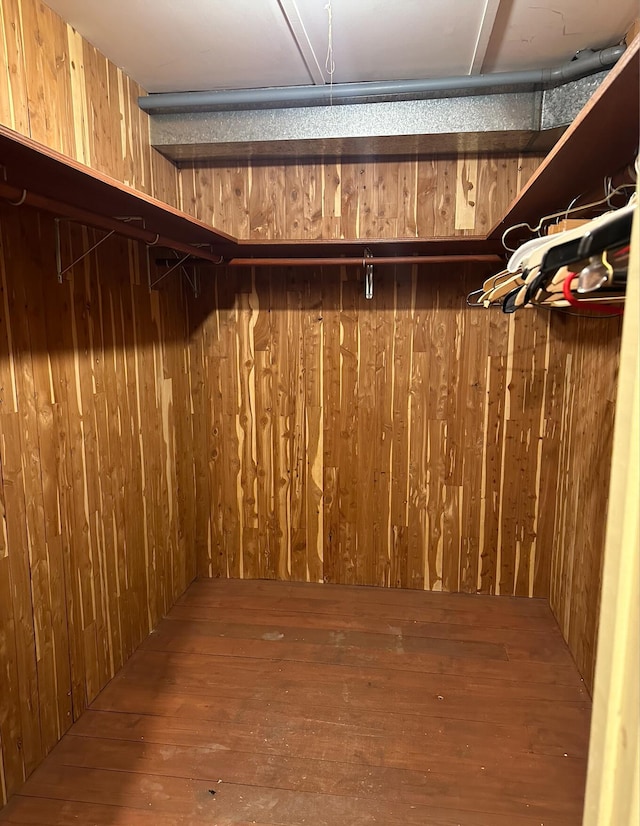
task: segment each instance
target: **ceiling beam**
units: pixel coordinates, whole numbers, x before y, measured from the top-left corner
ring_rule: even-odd
[[[315,85],[323,85],[327,82],[308,35],[297,6],[295,0],[278,0],[279,6],[294,40],[311,79]]]
[[[481,74],[487,50],[500,6],[501,0],[485,0],[484,8],[482,18],[475,45],[473,55],[469,69],[468,74],[473,75]]]

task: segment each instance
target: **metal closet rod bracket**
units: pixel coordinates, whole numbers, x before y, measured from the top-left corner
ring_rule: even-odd
[[[54,219],[55,235],[56,269],[58,283],[63,284],[63,275],[104,243],[109,238],[116,233],[115,229],[109,231],[101,238],[63,269],[62,262],[62,253],[61,248],[60,225],[61,221],[70,221],[71,219],[57,217]],[[125,216],[117,219],[125,223],[136,220],[142,220],[141,218]]]
[[[373,254],[369,248],[365,248],[363,254],[364,280],[364,295],[365,299],[369,300],[373,299],[374,286],[373,283],[373,274],[374,270],[373,259]]]
[[[168,277],[173,272],[179,268],[185,273],[184,265],[187,260],[192,257],[191,253],[188,253],[181,258],[160,276],[153,281],[149,280],[149,288],[152,289]]]
[[[153,289],[168,276],[179,268],[192,289],[196,299],[200,294],[200,280],[197,268],[199,264],[212,265],[221,265],[225,263],[225,259],[222,254],[217,262],[213,262],[199,259],[196,254],[191,253],[174,262],[172,259],[160,259],[156,260],[156,265],[163,265],[170,268],[160,275],[155,281],[151,281],[150,270],[149,271],[149,289]],[[188,264],[193,267],[193,281],[190,276],[185,265]],[[194,245],[194,247],[201,246],[208,246],[206,245]],[[189,257],[194,260],[188,261]]]

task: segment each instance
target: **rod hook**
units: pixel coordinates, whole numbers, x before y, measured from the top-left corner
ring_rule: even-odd
[[[374,269],[372,252],[369,248],[365,248],[363,254],[364,280],[365,281],[364,288],[364,293],[365,299],[369,300],[373,299],[374,290],[373,273]]]
[[[26,189],[23,189],[22,193],[20,197],[17,201],[8,201],[8,203],[12,206],[20,206],[24,204],[28,194]]]

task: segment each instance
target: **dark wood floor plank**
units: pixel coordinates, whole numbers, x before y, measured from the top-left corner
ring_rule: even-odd
[[[483,765],[511,763],[517,759],[531,772],[540,762],[528,760],[531,754],[574,758],[586,755],[588,723],[549,727],[548,721],[537,721],[526,727],[514,725],[494,726],[444,718],[434,718],[419,725],[412,718],[398,718],[384,726],[384,719],[371,720],[363,716],[358,720],[343,722],[306,718],[302,727],[298,717],[294,722],[284,713],[260,716],[240,712],[234,721],[214,719],[215,710],[209,715],[196,707],[187,715],[177,717],[111,712],[88,711],[74,728],[74,736],[128,740],[179,746],[211,747],[231,751],[258,751],[265,754],[325,760],[341,751],[341,761],[358,760],[363,753],[371,752],[370,762],[383,765],[418,769],[424,759],[437,759],[442,766],[447,759],[464,764],[469,761]]]
[[[264,582],[206,581],[194,583],[176,607],[121,670],[0,815],[0,825],[63,826],[73,822],[101,826],[232,826],[402,826],[580,826],[586,767],[590,701],[547,606],[539,601]]]
[[[400,627],[390,627],[388,634],[354,631],[338,631],[327,629],[303,629],[287,626],[281,631],[258,629],[257,635],[254,627],[253,636],[248,639],[271,642],[286,642],[287,646],[300,642],[308,643],[315,639],[315,644],[325,646],[335,653],[349,648],[372,652],[374,659],[380,651],[390,651],[397,655],[425,653],[457,658],[476,658],[482,660],[508,660],[506,646],[501,643],[474,640],[472,635],[468,638],[453,639],[447,636],[445,628],[441,636],[405,636]],[[217,653],[218,638],[233,639],[247,639],[241,634],[252,633],[247,625],[237,626],[227,622],[215,624],[205,620],[189,623],[166,620],[147,641],[147,648],[159,647],[159,636],[165,643],[172,639],[191,638],[196,643],[204,642],[206,637],[210,637],[212,650]]]
[[[388,708],[391,695],[396,706],[404,704],[426,713],[435,705],[446,705],[460,697],[467,705],[470,692],[489,707],[506,703],[529,701],[545,701],[559,704],[588,702],[588,695],[571,686],[521,682],[514,671],[511,679],[499,679],[483,676],[469,677],[464,680],[448,673],[428,674],[405,671],[392,671],[374,666],[365,668],[338,663],[309,663],[286,659],[284,650],[281,657],[267,660],[248,657],[218,656],[196,653],[169,653],[162,651],[139,650],[135,656],[112,682],[125,688],[129,683],[142,684],[151,679],[159,686],[177,688],[186,691],[232,690],[242,696],[269,699],[273,693],[289,693],[293,696],[303,688],[307,691],[307,700],[350,706],[362,702],[373,708]],[[483,714],[483,708],[468,708],[469,720]],[[433,713],[442,714],[442,708]]]
[[[520,652],[517,658],[547,661],[569,664],[573,662],[568,651],[557,645],[563,639],[556,622],[538,624],[537,629],[527,631],[509,626],[501,628],[468,623],[427,622],[420,618],[408,619],[396,616],[396,612],[382,616],[361,612],[350,614],[341,613],[336,610],[318,613],[266,608],[262,610],[235,607],[217,608],[195,603],[175,605],[168,621],[182,620],[193,621],[222,621],[232,624],[254,624],[257,628],[265,626],[265,632],[283,632],[286,628],[321,629],[340,633],[351,632],[375,633],[395,636],[473,641],[507,645],[512,644]]]
[[[0,821],[7,826],[69,826],[69,824],[78,824],[94,826],[200,826],[200,824],[218,824],[225,825],[219,820],[212,820],[211,815],[175,814],[167,815],[152,809],[138,809],[115,805],[17,796],[3,812],[4,817]],[[273,826],[263,820],[231,820],[226,819],[225,823],[235,826]]]
[[[389,591],[390,597],[376,595],[377,590],[359,586],[340,586],[347,588],[359,605],[358,616],[381,620],[394,620],[436,622],[476,626],[479,612],[485,617],[482,628],[516,628],[524,630],[558,627],[546,601],[529,600],[540,604],[535,612],[522,611],[510,601],[518,599],[504,597],[505,606],[496,606],[494,597],[471,595],[399,591]],[[228,610],[275,613],[281,611],[320,616],[342,614],[348,604],[347,599],[313,596],[317,586],[298,583],[294,585],[307,585],[304,589],[293,589],[294,584],[276,583],[281,586],[275,594],[264,593],[222,592],[217,588],[200,587],[177,602],[178,606],[186,605],[222,612]],[[411,602],[402,600],[404,594],[415,597]],[[464,598],[457,604],[458,597]],[[193,588],[201,584],[195,582]],[[283,589],[291,589],[290,594]]]
[[[329,592],[313,583],[291,582],[279,582],[264,580],[240,580],[200,579],[191,584],[189,592],[178,602],[208,600],[235,600],[239,598],[251,601],[261,597],[270,600],[281,598],[294,599],[303,598],[307,601],[320,604],[327,601],[336,602],[343,607],[356,602],[360,611],[370,605],[393,606],[414,611],[443,612],[450,615],[476,615],[479,611],[484,615],[500,617],[512,616],[517,619],[533,617],[543,620],[554,619],[546,599],[528,599],[525,605],[520,597],[503,596],[497,601],[493,596],[412,590],[349,585],[340,585],[340,592]]]
[[[409,755],[390,755],[379,742],[361,742],[355,749],[346,741],[319,743],[315,753],[324,755],[295,757],[254,751],[240,752],[226,749],[214,739],[209,746],[181,746],[140,741],[69,737],[52,755],[50,762],[56,765],[121,772],[126,766],[138,774],[203,781],[213,786],[229,784],[326,795],[375,798],[383,802],[485,811],[518,815],[524,808],[543,819],[552,814],[579,814],[583,791],[584,761],[516,754],[510,757],[485,754],[481,762],[477,757],[456,758],[415,751]],[[299,732],[292,730],[286,734],[294,752],[298,749]],[[535,798],[540,782],[550,790],[543,804]],[[565,784],[559,787],[555,779],[561,770]],[[465,786],[460,786],[461,775]]]
[[[122,805],[128,808],[156,811],[177,816],[188,816],[197,821],[207,818],[218,826],[243,820],[260,819],[270,824],[313,824],[317,826],[342,826],[346,824],[373,823],[415,826],[440,822],[431,818],[432,807],[419,802],[420,788],[409,784],[397,793],[406,796],[405,802],[384,800],[374,795],[375,782],[370,779],[370,770],[364,769],[357,780],[357,794],[350,794],[351,784],[347,778],[344,791],[333,792],[299,791],[270,786],[259,786],[226,782],[213,774],[209,777],[179,777],[137,772],[115,771],[62,765],[50,761],[41,766],[27,785],[27,790],[36,789],[36,796],[101,804]],[[460,777],[434,779],[434,788],[438,794],[459,799]],[[519,824],[522,818],[532,826],[540,815],[534,813],[532,818],[523,802],[520,815],[506,814],[513,824]],[[543,815],[547,823],[564,824],[573,814],[565,812],[550,812]],[[466,822],[474,824],[477,811],[455,808],[451,812],[460,819],[464,813]],[[499,812],[484,812],[482,823],[498,822]],[[279,763],[272,763],[271,774],[278,777]],[[438,806],[439,811],[446,814],[448,806]],[[423,786],[430,782],[430,777],[423,778]],[[333,786],[341,781],[334,775]],[[499,801],[498,794],[492,800]]]
[[[376,730],[346,723],[309,722],[302,728],[298,722],[282,718],[269,724],[237,722],[224,724],[190,717],[165,717],[89,711],[74,729],[74,737],[126,740],[139,742],[215,749],[221,751],[239,751],[320,760],[359,763],[363,754],[368,754],[368,764],[418,769],[424,765],[431,770],[435,759],[442,765],[447,761],[499,766],[504,760],[517,761],[529,772],[536,766],[553,762],[546,759],[539,761],[533,753],[528,732],[519,726],[502,726],[488,732],[486,725],[439,718],[426,721],[422,726],[413,725],[403,729]],[[61,750],[79,748],[77,741],[72,736],[68,746],[60,746]]]
[[[228,814],[229,804],[208,813],[181,813],[165,814],[156,807],[138,808],[34,797],[17,797],[8,806],[1,823],[24,826],[67,826],[74,823],[95,826],[200,826],[206,824],[213,826],[305,826],[322,822],[315,817],[314,799],[310,796],[306,820],[303,813],[301,820],[281,820],[279,811],[265,812],[264,798],[258,800],[258,806],[252,800],[242,801],[245,810],[250,810],[248,817]],[[370,806],[361,806],[357,812],[350,811],[350,820],[339,819],[344,804],[341,798],[322,799],[323,805],[332,804],[332,811],[319,814],[334,818],[323,822],[331,826],[380,826],[387,823],[399,826],[403,821],[409,826],[508,826],[539,826],[540,819],[524,815],[515,819],[510,816],[429,807],[428,813],[412,807],[406,812],[395,813],[394,819],[382,820],[386,812],[379,813],[378,807],[372,812]],[[545,826],[565,826],[566,820],[555,817],[545,820]],[[313,818],[309,818],[309,811],[314,813]],[[406,821],[398,819],[406,815]],[[302,797],[302,807],[306,800]]]
[[[406,636],[399,634],[297,628],[289,626],[265,631],[263,626],[205,621],[176,621],[167,620],[142,644],[144,650],[180,653],[200,653],[268,659],[280,659],[284,646],[288,660],[316,663],[335,663],[363,667],[381,667],[385,669],[445,673],[468,677],[481,675],[498,679],[519,679],[528,682],[574,686],[577,700],[586,696],[583,682],[569,657],[562,665],[539,662],[526,662],[514,655],[515,646],[510,645],[511,659],[519,661],[515,665],[510,661],[505,643],[477,642],[473,640]]]
[[[143,715],[153,708],[153,715],[161,717],[182,717],[204,722],[210,721],[221,725],[242,722],[250,726],[266,725],[283,726],[291,717],[291,703],[286,700],[273,699],[268,702],[228,696],[221,699],[211,693],[187,694],[164,691],[159,695],[155,684],[144,688],[137,686],[126,692],[120,690],[112,691],[107,687],[92,705],[92,709]],[[577,757],[587,752],[576,748],[571,744],[587,744],[590,718],[590,706],[586,704],[573,704],[560,707],[552,703],[533,703],[501,724],[492,723],[490,731],[499,733],[512,726],[527,730],[534,751],[552,749],[551,753],[570,753]],[[296,710],[296,718],[302,726],[309,727],[318,724],[341,727],[347,737],[353,725],[365,730],[396,732],[419,726],[421,717],[410,710],[404,713],[393,710],[371,710],[352,707],[345,713],[344,708],[325,704],[322,708],[306,704]],[[476,725],[487,731],[486,723],[441,716],[432,717],[436,725],[459,725],[471,730]]]

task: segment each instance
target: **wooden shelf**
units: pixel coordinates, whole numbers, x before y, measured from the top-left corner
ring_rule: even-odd
[[[0,125],[0,162],[6,173],[5,183],[0,183],[0,197],[16,203],[26,203],[76,221],[107,230],[116,229],[120,234],[148,242],[159,235],[159,244],[206,258],[230,260],[234,258],[327,258],[345,256],[362,256],[366,248],[379,255],[467,255],[471,257],[499,252],[499,246],[482,237],[427,238],[275,241],[265,240],[240,240],[217,230],[164,203],[124,185],[118,181],[81,164],[20,134]],[[126,217],[137,219],[126,223],[115,219]]]
[[[331,256],[362,256],[365,249],[370,249],[374,256],[445,255],[457,256],[464,255],[474,256],[500,253],[502,248],[499,242],[490,241],[484,236],[455,236],[450,237],[380,239],[373,238],[320,240],[263,240],[259,241],[245,240],[237,240],[237,257],[276,258],[319,258]]]
[[[411,256],[468,256],[468,261],[502,252],[500,240],[505,228],[524,221],[537,221],[541,216],[564,208],[575,196],[601,187],[604,178],[632,162],[638,150],[640,36],[631,45],[510,207],[501,221],[485,236],[469,237],[325,240],[241,240],[222,232],[164,203],[144,194],[5,127],[0,126],[0,163],[5,169],[5,182],[0,184],[0,197],[17,204],[25,203],[91,226],[116,231],[125,236],[171,248],[219,263],[225,263],[235,259],[324,259],[362,256],[368,248],[374,257]]]
[[[638,152],[639,131],[640,65],[639,57],[640,40],[637,36],[579,114],[508,209],[502,220],[487,234],[489,240],[499,240],[506,229],[524,221],[531,222],[567,207],[575,196],[601,190],[604,178],[617,172],[633,162]]]
[[[235,248],[235,239],[200,222],[164,203],[137,191],[111,178],[5,127],[0,126],[0,162],[5,170],[5,184],[18,191],[25,190],[28,196],[37,196],[39,206],[41,199],[51,202],[51,211],[71,212],[79,221],[83,214],[90,225],[101,226],[101,219],[111,220],[126,216],[141,219],[128,226],[123,226],[123,234],[129,234],[124,230],[138,228],[188,246],[207,244],[221,253]]]

